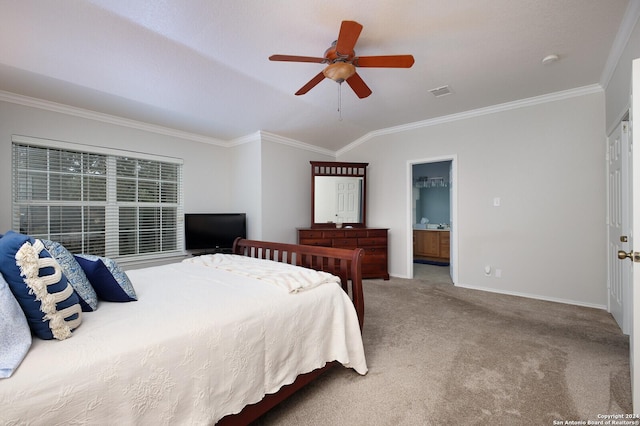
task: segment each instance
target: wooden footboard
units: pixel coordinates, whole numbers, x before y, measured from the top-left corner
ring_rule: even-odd
[[[361,262],[365,252],[359,248],[351,250],[347,249],[279,243],[242,239],[238,238],[234,243],[233,253],[258,258],[267,259],[329,272],[340,277],[343,288],[351,298],[354,304],[358,317],[360,327],[362,331],[364,316],[364,303],[362,281]],[[217,424],[221,426],[228,425],[246,425],[254,421],[281,402],[337,364],[333,362],[328,364],[324,367],[299,376],[292,384],[282,387],[278,393],[267,395],[258,403],[247,406],[239,413],[222,418]]]
[[[359,248],[353,249],[348,249],[269,242],[237,238],[234,244],[232,253],[251,257],[271,260],[306,267],[312,269],[328,272],[340,277],[343,288],[352,299],[357,313],[361,331],[363,326],[364,314],[364,300],[363,296],[361,262],[364,255],[364,250]]]

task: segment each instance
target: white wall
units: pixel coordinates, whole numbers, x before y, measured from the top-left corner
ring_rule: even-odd
[[[247,213],[248,238],[291,243],[297,243],[296,228],[310,226],[310,208],[311,170],[310,161],[333,161],[335,157],[299,142],[292,141],[264,132],[257,132],[231,148],[231,174],[224,184],[231,186],[231,210]]]
[[[231,188],[228,183],[231,169],[230,153],[228,148],[147,131],[38,108],[0,101],[0,201],[0,234],[11,228],[11,136],[15,134],[40,138],[59,140],[67,142],[144,152],[184,159],[184,192],[186,212],[220,212],[229,211],[231,204]]]
[[[409,184],[410,162],[445,156],[457,156],[458,208],[458,285],[600,307],[606,307],[605,148],[605,125],[604,92],[590,89],[579,96],[482,114],[462,119],[410,127],[406,130],[372,137],[340,155],[338,160],[368,162],[368,226],[389,228],[389,267],[391,276],[409,277],[407,253],[412,241],[408,218],[411,212]],[[502,270],[502,278],[484,276],[485,264]],[[501,197],[501,207],[493,207],[494,197]]]
[[[263,239],[262,234],[262,175],[261,144],[260,135],[256,134],[251,137],[249,141],[231,148],[231,172],[223,184],[231,187],[231,212],[247,213],[247,238],[259,240]]]
[[[311,168],[310,161],[335,161],[335,157],[319,152],[284,143],[271,135],[263,135],[262,142],[262,189],[263,193],[262,204],[263,240],[292,243],[297,243],[296,228],[311,226]]]

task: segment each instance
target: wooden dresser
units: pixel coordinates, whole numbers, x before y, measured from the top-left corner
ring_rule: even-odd
[[[388,230],[379,228],[343,228],[339,229],[333,228],[324,229],[320,228],[298,228],[298,244],[322,246],[342,248],[362,248],[366,251],[362,263],[362,268],[363,278],[381,278],[387,280],[389,279],[388,266]]]

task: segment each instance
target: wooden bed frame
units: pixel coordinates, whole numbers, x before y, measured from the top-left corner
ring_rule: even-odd
[[[340,277],[343,289],[352,298],[357,314],[361,332],[363,327],[364,313],[364,301],[363,297],[361,264],[364,253],[363,248],[348,249],[269,242],[237,238],[233,246],[233,253],[246,256],[282,262],[328,272]],[[246,406],[240,413],[224,417],[216,424],[221,426],[238,425],[247,425],[254,421],[338,363],[334,362],[328,364],[324,367],[299,376],[292,384],[282,387],[277,393],[267,395],[258,403]]]

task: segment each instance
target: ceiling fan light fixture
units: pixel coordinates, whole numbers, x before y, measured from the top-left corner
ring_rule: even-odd
[[[372,92],[356,71],[357,67],[372,68],[411,68],[415,62],[412,55],[381,55],[356,57],[354,48],[363,28],[357,21],[342,21],[338,37],[326,51],[322,57],[316,57],[276,54],[269,57],[270,61],[306,62],[329,64],[295,93],[296,96],[305,94],[326,78],[330,79],[339,83],[346,81],[355,94],[361,99],[368,97]]]
[[[324,76],[339,83],[341,83],[349,78],[355,74],[356,70],[354,65],[347,62],[343,62],[339,61],[331,64],[326,67],[323,71]]]

